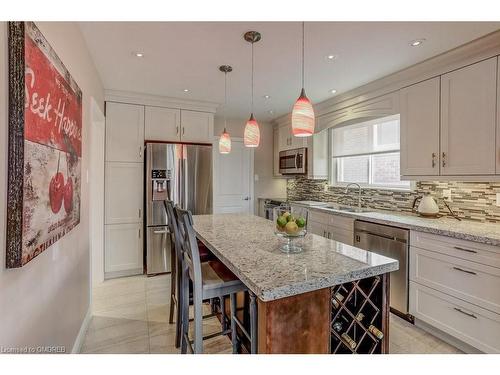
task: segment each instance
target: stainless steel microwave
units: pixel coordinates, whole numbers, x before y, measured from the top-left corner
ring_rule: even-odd
[[[279,173],[286,175],[303,175],[307,174],[307,148],[298,148],[279,152]]]

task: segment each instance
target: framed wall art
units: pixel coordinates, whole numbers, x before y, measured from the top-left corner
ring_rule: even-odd
[[[82,136],[82,92],[59,57],[33,22],[8,22],[9,95],[8,182],[6,264],[7,268],[15,268],[23,266],[63,237],[80,223]]]

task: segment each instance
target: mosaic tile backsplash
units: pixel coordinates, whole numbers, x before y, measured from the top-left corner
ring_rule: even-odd
[[[412,205],[414,198],[428,192],[437,200],[442,215],[451,216],[442,200],[443,190],[451,190],[451,199],[448,203],[451,209],[462,219],[480,222],[487,222],[500,223],[500,207],[496,207],[496,193],[500,193],[500,182],[416,182],[416,190],[409,192],[372,189],[363,189],[361,195],[363,207],[383,210],[400,211],[408,213],[412,213]],[[349,195],[344,194],[345,188],[328,186],[328,180],[313,180],[302,178],[288,179],[287,186],[287,196],[289,200],[311,200],[353,205],[357,205],[357,188],[353,188]]]

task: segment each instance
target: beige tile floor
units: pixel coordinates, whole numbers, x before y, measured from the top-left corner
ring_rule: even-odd
[[[157,353],[180,353],[175,347],[175,326],[168,323],[170,287],[170,278],[167,274],[148,278],[144,276],[130,277],[110,280],[93,289],[93,316],[82,346],[81,353],[128,353],[132,354]],[[418,328],[397,317],[391,315],[390,330],[390,353],[413,353],[417,354],[430,353],[461,353],[460,351]],[[231,353],[231,343],[227,337],[218,337],[204,342],[204,353]],[[221,329],[218,320],[214,317],[204,321],[204,334],[216,332]]]

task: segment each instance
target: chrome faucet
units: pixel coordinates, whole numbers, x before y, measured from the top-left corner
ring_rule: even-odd
[[[346,186],[344,194],[348,194],[350,186],[357,186],[358,190],[358,209],[361,210],[361,186],[357,183],[350,183]]]

